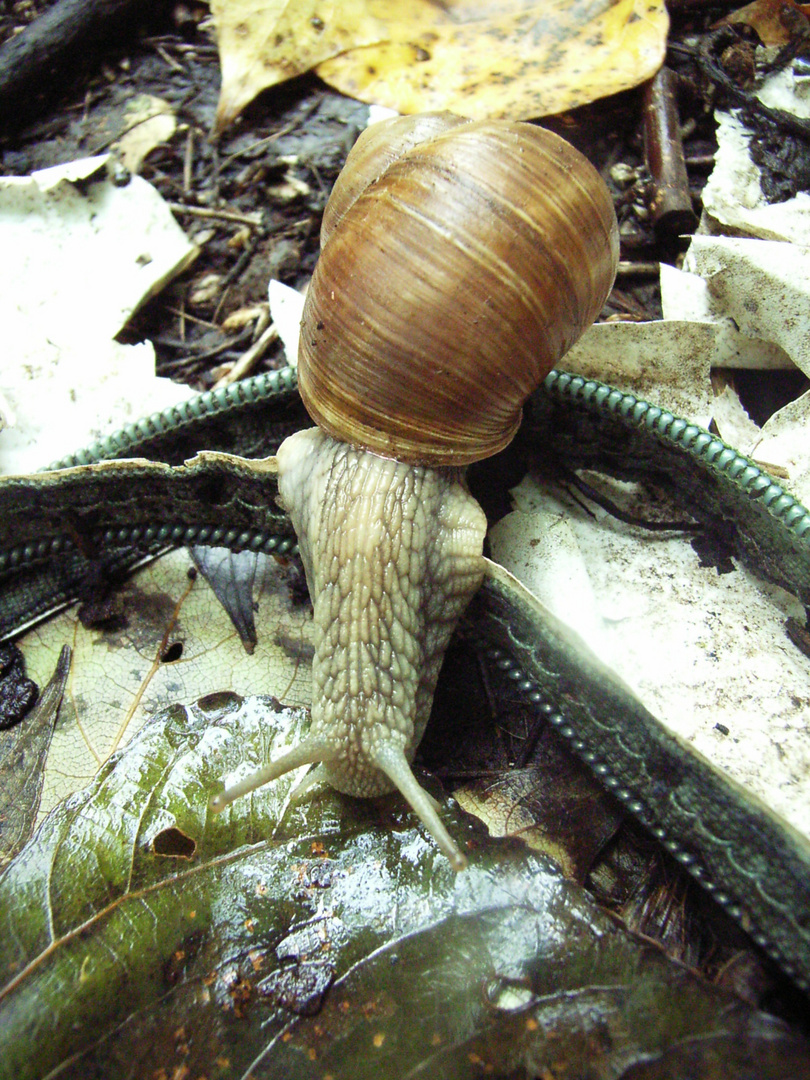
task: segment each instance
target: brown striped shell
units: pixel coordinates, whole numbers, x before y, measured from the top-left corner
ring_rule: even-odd
[[[618,230],[610,196],[598,173],[578,151],[553,133],[525,123],[466,120],[446,114],[427,114],[374,124],[354,146],[327,205],[321,237],[323,247],[305,302],[299,356],[299,382],[302,399],[315,422],[335,438],[400,460],[433,466],[462,465],[487,457],[506,446],[518,428],[525,399],[598,315],[613,284],[618,258]]]

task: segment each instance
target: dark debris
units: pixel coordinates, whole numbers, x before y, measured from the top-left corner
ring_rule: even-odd
[[[19,649],[13,644],[0,645],[0,729],[7,729],[19,723],[34,705],[38,694],[38,687],[25,673],[25,664],[23,656]]]

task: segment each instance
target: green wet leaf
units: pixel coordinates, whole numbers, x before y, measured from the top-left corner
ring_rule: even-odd
[[[577,1061],[577,1076],[620,1076],[631,1063],[658,1062],[697,1039],[718,1054],[761,1054],[763,1080],[782,1075],[768,1060],[792,1060],[797,1078],[810,1060],[807,1045],[774,1021],[732,1000],[624,932],[548,862],[513,843],[492,840],[448,810],[449,826],[470,855],[470,869],[457,877],[397,797],[361,803],[327,792],[298,806],[284,808],[294,778],[278,781],[214,818],[206,809],[210,793],[301,736],[304,712],[280,709],[272,699],[221,694],[159,713],[99,774],[95,782],[57,807],[0,881],[0,1077],[223,1076],[479,1076],[485,1066],[521,1076],[532,1062],[550,1070]]]

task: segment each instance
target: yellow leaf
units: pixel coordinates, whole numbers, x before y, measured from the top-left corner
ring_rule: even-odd
[[[663,61],[668,21],[664,0],[542,0],[446,0],[440,6],[428,0],[400,0],[395,6],[383,0],[348,0],[319,3],[314,0],[212,0],[222,66],[222,89],[215,125],[221,131],[262,89],[311,69],[342,93],[407,112],[446,108],[471,117],[527,118],[559,112],[635,85],[652,75]]]
[[[512,12],[479,1],[445,5],[447,16],[440,28],[401,23],[390,42],[356,49],[318,65],[317,74],[340,92],[406,113],[446,109],[468,117],[526,119],[560,112],[634,86],[653,75],[663,61],[668,25],[664,0],[602,0],[576,5],[567,0],[546,0],[542,3],[512,4]]]
[[[216,26],[222,76],[222,84],[214,129],[220,131],[227,127],[252,99],[264,89],[308,71],[324,60],[352,48],[387,39],[391,4],[366,0],[240,0],[212,0],[211,9]],[[414,5],[413,0],[407,0],[396,8],[407,11]]]

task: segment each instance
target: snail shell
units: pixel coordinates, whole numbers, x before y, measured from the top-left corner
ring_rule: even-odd
[[[613,284],[618,258],[618,231],[610,196],[598,173],[580,153],[552,132],[524,123],[469,121],[444,114],[427,114],[374,125],[356,143],[327,206],[322,233],[322,252],[305,301],[299,359],[299,388],[314,422],[337,439],[403,461],[432,466],[462,465],[487,457],[506,446],[519,426],[523,402],[598,315]]]

